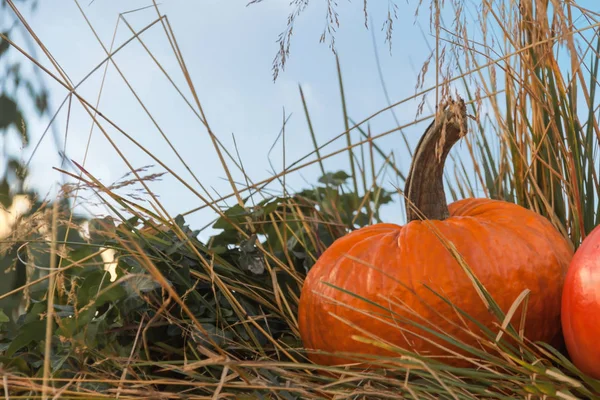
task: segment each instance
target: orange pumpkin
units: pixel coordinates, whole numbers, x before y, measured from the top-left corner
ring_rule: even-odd
[[[443,166],[450,149],[467,131],[465,104],[461,101],[453,102],[439,114],[426,131],[417,147],[405,189],[408,222],[403,226],[386,223],[365,227],[336,240],[322,255],[307,275],[301,294],[299,306],[299,330],[305,348],[330,353],[343,352],[385,356],[394,356],[399,354],[353,339],[353,335],[368,337],[368,332],[396,346],[430,356],[445,356],[448,364],[465,365],[458,357],[452,357],[429,340],[449,348],[453,347],[408,323],[405,318],[426,326],[428,320],[439,329],[466,343],[479,347],[474,339],[464,329],[464,322],[451,307],[432,291],[446,298],[494,331],[499,331],[494,319],[478,295],[470,279],[436,234],[440,234],[453,244],[505,313],[525,288],[531,291],[526,317],[525,334],[530,339],[555,343],[561,339],[560,316],[562,287],[572,252],[571,244],[542,216],[512,203],[485,199],[465,199],[447,206],[443,188]],[[342,355],[308,353],[312,361],[319,364],[332,365],[357,362]],[[518,326],[520,319],[520,310],[512,320]]]
[[[568,352],[573,362],[580,370],[596,379],[600,379],[600,324],[597,319],[600,314],[600,226],[594,229],[585,239],[577,250],[572,260],[567,274],[562,296],[562,326]]]

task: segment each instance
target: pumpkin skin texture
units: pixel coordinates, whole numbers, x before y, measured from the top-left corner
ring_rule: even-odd
[[[366,336],[330,314],[334,314],[397,346],[431,356],[448,355],[434,345],[408,333],[402,334],[398,325],[415,332],[415,327],[391,319],[388,312],[323,283],[327,282],[394,311],[398,315],[423,323],[400,308],[402,303],[446,332],[467,343],[478,346],[467,333],[441,318],[434,310],[460,324],[455,311],[422,284],[427,285],[494,331],[499,331],[492,323],[494,319],[474,290],[473,284],[455,259],[439,240],[426,222],[412,221],[406,225],[378,224],[357,230],[339,239],[328,248],[309,272],[302,289],[299,316],[300,333],[305,347],[329,352],[347,352],[386,356],[399,355],[374,346],[352,340],[352,334]],[[561,292],[572,252],[569,244],[546,219],[533,212],[512,203],[485,199],[465,199],[449,205],[450,217],[443,221],[430,221],[452,243],[505,313],[525,288],[531,290],[524,333],[530,340],[557,343],[561,338],[560,329]],[[356,362],[342,357],[316,354],[308,354],[312,361],[318,364],[332,365]],[[448,359],[449,364],[462,365],[458,359]],[[520,315],[519,311],[512,320],[518,326]],[[386,322],[373,318],[381,313]],[[421,335],[433,339],[432,335],[419,331]],[[374,313],[364,315],[354,309]],[[346,254],[364,263],[347,258]],[[387,303],[386,298],[396,304]]]
[[[462,355],[459,349],[406,321],[407,319],[442,332],[477,348],[482,348],[468,330],[482,337],[478,327],[461,316],[440,296],[444,297],[494,332],[498,332],[497,321],[480,298],[470,278],[441,240],[438,234],[453,245],[505,313],[524,290],[530,290],[524,333],[528,339],[558,345],[561,341],[561,294],[567,269],[573,254],[571,244],[543,217],[516,204],[488,199],[464,199],[447,206],[443,189],[443,166],[450,149],[466,132],[466,109],[463,101],[441,110],[418,144],[406,182],[405,195],[408,222],[403,226],[385,223],[364,227],[336,240],[320,257],[307,275],[300,297],[298,316],[300,336],[306,349],[330,353],[352,353],[373,356],[398,357],[399,353],[355,340],[352,335],[368,337],[372,335],[392,345],[430,357],[445,357],[442,361],[455,366],[470,365],[463,358],[449,353],[448,349]],[[315,353],[308,351],[308,357],[317,364],[336,365],[358,362],[344,355]],[[521,318],[521,306],[511,320],[518,328]]]
[[[568,270],[562,296],[562,325],[567,349],[572,361],[580,370],[596,379],[600,379],[600,324],[597,320],[600,316],[600,227],[596,227],[584,240],[575,253]]]

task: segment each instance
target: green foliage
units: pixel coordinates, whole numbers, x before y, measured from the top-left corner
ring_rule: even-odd
[[[0,132],[6,132],[11,125],[15,128],[20,130],[20,127],[25,125],[23,115],[15,100],[9,97],[5,94],[0,95],[0,110],[3,110],[0,114]],[[25,128],[22,132],[22,136],[24,144],[27,144],[28,140],[28,136]]]
[[[179,394],[209,396],[215,388],[210,383],[233,370],[237,377],[266,382],[267,388],[256,388],[243,383],[229,387],[226,392],[238,398],[261,398],[276,389],[278,396],[288,399],[320,398],[322,385],[329,385],[332,392],[354,390],[356,383],[301,371],[308,367],[296,328],[297,301],[303,276],[323,250],[335,239],[360,226],[357,217],[369,206],[373,217],[380,205],[391,200],[390,194],[379,188],[363,197],[343,192],[348,176],[338,172],[324,175],[321,185],[287,196],[272,197],[252,206],[235,205],[225,210],[212,226],[220,231],[203,244],[181,215],[176,217],[173,225],[151,223],[136,217],[116,223],[111,218],[93,219],[90,224],[90,239],[86,243],[71,236],[66,242],[69,252],[61,255],[52,316],[51,371],[53,379],[72,379],[83,374],[91,379],[83,387],[105,395],[119,386],[119,379],[108,378],[127,361],[128,375],[145,377],[157,383],[143,383],[145,390],[167,392],[178,398]],[[499,342],[495,332],[485,331],[483,336],[514,361],[497,373],[486,370],[452,368],[401,349],[390,349],[406,359],[403,366],[386,371],[388,382],[402,382],[406,373],[411,376],[410,390],[438,398],[447,398],[447,385],[457,389],[459,375],[465,390],[482,398],[513,398],[518,394],[561,396],[592,395],[592,390],[600,390],[600,383],[584,378],[557,350],[524,342],[508,330]],[[31,300],[26,312],[13,324],[0,312],[0,361],[10,373],[40,376],[43,364],[48,300],[47,280],[32,287]],[[361,380],[376,385],[378,393],[410,394],[409,389],[380,383],[381,371],[360,372]],[[118,252],[117,280],[112,283],[97,253],[103,248],[113,248]],[[494,352],[468,347],[441,333],[436,333],[440,338],[469,351],[489,365],[505,362]],[[49,266],[47,247],[27,260],[39,266]],[[415,323],[420,328],[436,332],[430,327]],[[532,372],[538,377],[531,382],[527,377]],[[429,370],[420,368],[423,362],[428,362]],[[98,385],[95,376],[105,382]],[[340,182],[331,183],[332,175]]]
[[[319,179],[324,184],[288,197],[271,197],[251,207],[235,205],[225,210],[212,226],[219,231],[206,244],[197,239],[198,231],[191,230],[180,215],[175,218],[176,226],[157,229],[148,226],[137,229],[137,217],[115,225],[111,218],[90,220],[90,239],[86,242],[71,235],[64,242],[69,251],[57,263],[61,269],[54,297],[52,349],[54,378],[70,378],[89,369],[90,360],[123,357],[133,351],[148,362],[143,372],[173,378],[172,373],[162,372],[156,362],[179,361],[184,354],[187,359],[202,359],[199,353],[189,348],[197,345],[211,352],[224,352],[238,360],[254,359],[257,355],[289,361],[304,357],[294,349],[301,345],[289,322],[295,317],[302,276],[326,247],[347,231],[374,222],[365,212],[368,206],[373,217],[381,205],[391,201],[391,195],[381,188],[374,188],[365,201],[355,193],[344,193],[344,186],[350,177],[341,171]],[[25,361],[11,364],[12,370],[34,375],[42,366],[48,286],[45,280],[30,288],[31,304],[15,323],[1,325],[3,337],[0,343],[4,356]],[[111,282],[97,254],[101,246],[116,249],[119,253],[117,282]],[[47,268],[50,263],[48,244],[24,261]],[[159,273],[186,307],[174,302],[156,278]],[[206,367],[200,374],[209,377],[220,373],[223,367]],[[154,322],[146,326],[141,348],[136,328],[149,320]],[[285,343],[287,356],[279,355],[281,343]],[[194,318],[200,325],[200,332],[192,328]],[[62,228],[57,237],[64,237],[66,231]],[[282,300],[289,308],[281,307]]]
[[[5,73],[0,78],[0,135],[6,143],[6,136],[10,132],[11,128],[20,135],[23,146],[29,145],[29,134],[26,121],[26,117],[23,108],[23,99],[29,101],[39,115],[43,115],[48,109],[48,94],[42,83],[41,83],[33,76],[27,75],[22,72],[20,61],[13,61],[8,56],[11,52],[11,47],[8,41],[16,25],[12,24],[6,31],[0,25],[0,66]],[[36,1],[27,0],[33,8],[35,7]],[[7,6],[3,3],[0,8],[4,10]]]
[[[9,42],[18,25],[13,22],[12,14],[0,19],[0,68],[3,72],[0,76],[0,138],[3,142],[0,146],[3,150],[3,154],[0,158],[0,207],[4,209],[10,208],[16,195],[27,195],[33,204],[31,209],[23,217],[31,216],[38,211],[42,203],[37,200],[34,192],[25,188],[24,184],[29,172],[21,153],[14,154],[9,151],[9,135],[18,135],[23,148],[27,148],[30,144],[30,134],[27,121],[30,116],[23,110],[28,106],[32,106],[39,116],[44,115],[48,110],[48,95],[43,83],[35,76],[23,72],[21,61],[10,57],[13,51]],[[0,247],[0,273],[2,277],[0,281],[0,295],[20,287],[26,282],[26,276],[25,265],[19,261],[17,251],[24,242],[18,241],[11,244],[5,243]],[[4,308],[5,312],[11,315],[17,308],[22,299],[22,293],[16,293],[11,296],[0,300],[0,308]],[[33,11],[37,4],[37,0],[17,0],[18,7],[29,6]],[[8,5],[4,0],[0,2],[0,12],[7,13]],[[34,242],[40,239],[40,235],[33,233],[28,239]],[[30,248],[37,247],[34,243]]]

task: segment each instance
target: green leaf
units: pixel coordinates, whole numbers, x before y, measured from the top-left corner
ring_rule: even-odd
[[[28,345],[33,342],[38,342],[43,340],[45,336],[46,330],[46,320],[37,320],[25,324],[19,329],[19,333],[12,341],[10,345],[7,350],[6,355],[9,357],[13,356],[15,352]]]
[[[179,214],[175,217],[174,221],[178,227],[180,227],[183,231],[185,227],[186,227],[185,222],[183,215]]]
[[[363,227],[369,224],[370,222],[370,217],[366,214],[362,212],[359,212],[357,217],[355,219],[355,225],[361,227]]]
[[[41,314],[46,312],[47,308],[47,306],[46,302],[37,302],[31,306],[31,308],[25,316],[24,323],[26,324],[41,320],[39,319]]]
[[[127,294],[126,290],[120,285],[115,285],[108,290],[104,290],[101,294],[96,300],[97,307],[109,302],[113,303],[117,301],[123,299]]]
[[[17,104],[15,100],[9,97],[5,93],[0,96],[0,110],[3,110],[0,113],[0,130],[4,130],[13,125],[21,132],[22,136],[22,140],[24,144],[28,144],[27,132],[22,132],[22,128],[23,115]]]
[[[4,313],[3,309],[0,308],[0,327],[2,323],[5,323],[10,321],[10,318]]]
[[[127,294],[126,290],[121,285],[113,285],[110,280],[105,271],[97,268],[86,273],[77,294],[78,300],[78,304],[82,305],[86,305],[93,301],[94,301],[96,306],[99,307],[107,302],[114,302],[124,298]],[[107,290],[107,288],[112,285],[112,287]]]
[[[0,362],[3,366],[3,370],[14,370],[15,368],[20,372],[26,374],[30,374],[30,368],[24,358],[18,357],[6,357],[0,356]]]
[[[276,211],[280,204],[287,199],[280,197],[276,197],[274,198],[268,198],[264,200],[259,203],[251,210],[250,215],[253,221],[263,221],[267,220],[267,216]]]
[[[246,209],[238,204],[228,209],[224,213],[227,218],[221,217],[213,224],[213,229],[225,229],[223,230],[233,229],[232,223],[237,224],[241,223],[249,213]]]
[[[56,333],[59,335],[64,336],[70,338],[74,337],[80,330],[88,326],[94,317],[97,309],[95,306],[91,306],[71,318],[62,318],[60,325]]]
[[[327,185],[338,186],[343,185],[350,176],[345,171],[341,170],[340,171],[333,173],[330,172],[320,177],[318,181]]]

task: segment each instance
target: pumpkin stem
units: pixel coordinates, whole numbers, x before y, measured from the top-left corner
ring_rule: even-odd
[[[414,220],[428,219],[433,220],[443,220],[449,217],[449,212],[444,191],[443,172],[446,158],[451,148],[467,131],[466,107],[463,99],[456,101],[450,100],[436,116],[434,120],[424,133],[415,151],[409,174],[405,183],[405,198],[407,214],[407,223]]]

